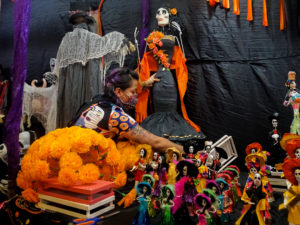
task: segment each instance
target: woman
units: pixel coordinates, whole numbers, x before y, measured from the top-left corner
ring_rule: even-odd
[[[79,112],[80,116],[74,124],[83,127],[93,129],[101,133],[107,137],[118,139],[126,138],[135,142],[142,144],[149,144],[154,148],[164,153],[168,148],[173,147],[177,148],[183,154],[183,147],[164,138],[155,135],[140,127],[134,119],[128,115],[125,111],[133,109],[137,101],[138,74],[127,68],[117,68],[112,71],[106,79],[104,91],[104,95],[93,99],[92,103],[85,105]]]

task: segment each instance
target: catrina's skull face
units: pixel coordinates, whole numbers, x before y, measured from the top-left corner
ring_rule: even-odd
[[[167,188],[166,192],[166,196],[169,197],[171,193],[169,189]]]
[[[215,159],[218,160],[220,159],[220,155],[217,151],[215,154]]]
[[[256,174],[257,173],[257,169],[253,167],[251,168],[250,169],[250,174]]]
[[[155,162],[158,158],[158,153],[156,152],[154,152],[153,156],[153,160],[155,160]]]
[[[5,144],[1,144],[0,147],[0,160],[2,160],[5,164],[9,163],[7,161],[7,149]]]
[[[254,148],[253,148],[249,151],[253,154],[254,153],[256,153],[256,149]]]
[[[156,17],[158,23],[158,27],[159,26],[163,27],[169,24],[169,14],[167,9],[163,8],[160,8],[157,10]]]
[[[195,162],[196,167],[200,167],[202,163],[200,159],[197,159],[196,164]]]
[[[300,159],[300,148],[297,148],[295,152],[295,157],[296,159]]]
[[[194,147],[193,146],[189,146],[189,153],[193,154],[194,150]]]
[[[207,205],[207,201],[204,199],[202,199],[202,207],[205,207]]]
[[[162,164],[163,160],[163,158],[164,157],[160,156],[158,158],[158,163],[161,164]]]
[[[172,159],[176,161],[178,160],[177,154],[175,153],[172,154]]]
[[[141,148],[140,153],[141,158],[144,158],[145,154],[145,150],[143,148],[142,150]]]
[[[189,167],[185,166],[183,168],[183,176],[187,176],[188,172],[188,168]]]
[[[213,192],[216,193],[217,193],[218,189],[217,191],[217,187],[213,186],[212,189]]]
[[[275,129],[276,127],[277,129],[278,123],[277,119],[272,119],[272,125]]]
[[[296,168],[294,172],[295,178],[297,181],[298,185],[300,185],[300,168],[297,168],[297,170]]]
[[[260,174],[258,173],[257,172],[254,176],[254,185],[257,187],[261,186],[261,180],[262,178]]]

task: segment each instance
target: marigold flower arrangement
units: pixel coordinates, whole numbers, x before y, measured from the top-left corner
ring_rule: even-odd
[[[42,182],[50,178],[56,177],[60,184],[66,186],[83,183],[90,183],[100,179],[115,182],[115,189],[125,185],[127,177],[125,170],[126,158],[121,156],[121,152],[117,148],[115,142],[92,130],[74,126],[74,127],[59,129],[51,132],[37,140],[31,145],[21,162],[21,169],[18,174],[17,179],[18,186],[25,190],[21,193],[25,199],[32,202],[38,202],[37,192],[42,186]],[[134,151],[132,155],[137,155]]]
[[[146,42],[149,48],[152,52],[154,56],[154,57],[158,62],[164,66],[164,68],[169,69],[170,65],[168,57],[168,55],[164,53],[164,50],[158,50],[158,47],[162,47],[163,45],[162,41],[161,40],[164,36],[165,35],[161,32],[157,31],[153,31],[146,39]]]

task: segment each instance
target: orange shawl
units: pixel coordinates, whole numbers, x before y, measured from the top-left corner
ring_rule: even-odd
[[[186,60],[181,50],[178,46],[174,46],[174,51],[171,63],[170,69],[176,69],[176,76],[181,105],[181,109],[183,118],[198,132],[200,131],[200,127],[198,126],[189,119],[183,99],[187,88],[188,77],[188,73],[187,68],[185,64]],[[153,56],[152,52],[148,52],[144,54],[142,61],[140,65],[140,72],[139,76],[141,81],[146,81],[150,76],[150,72],[157,71],[158,69],[158,64],[156,60]],[[139,87],[140,92],[138,96],[138,101],[135,108],[136,110],[136,122],[141,123],[147,116],[147,108],[150,89],[145,90],[141,90]]]

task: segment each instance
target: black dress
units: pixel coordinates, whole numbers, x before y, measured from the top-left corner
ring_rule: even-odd
[[[195,131],[193,127],[188,124],[188,122],[177,112],[180,112],[180,105],[178,89],[177,85],[176,80],[171,70],[166,69],[161,63],[159,65],[156,77],[160,79],[160,81],[155,83],[154,84],[151,91],[152,105],[154,113],[150,115],[142,122],[141,126],[147,130],[159,136],[165,137],[173,141],[185,141],[195,139],[204,139],[205,135],[201,132],[199,133]],[[169,63],[171,63],[175,41],[168,39],[162,39],[163,44],[162,49],[164,53],[168,55]]]

